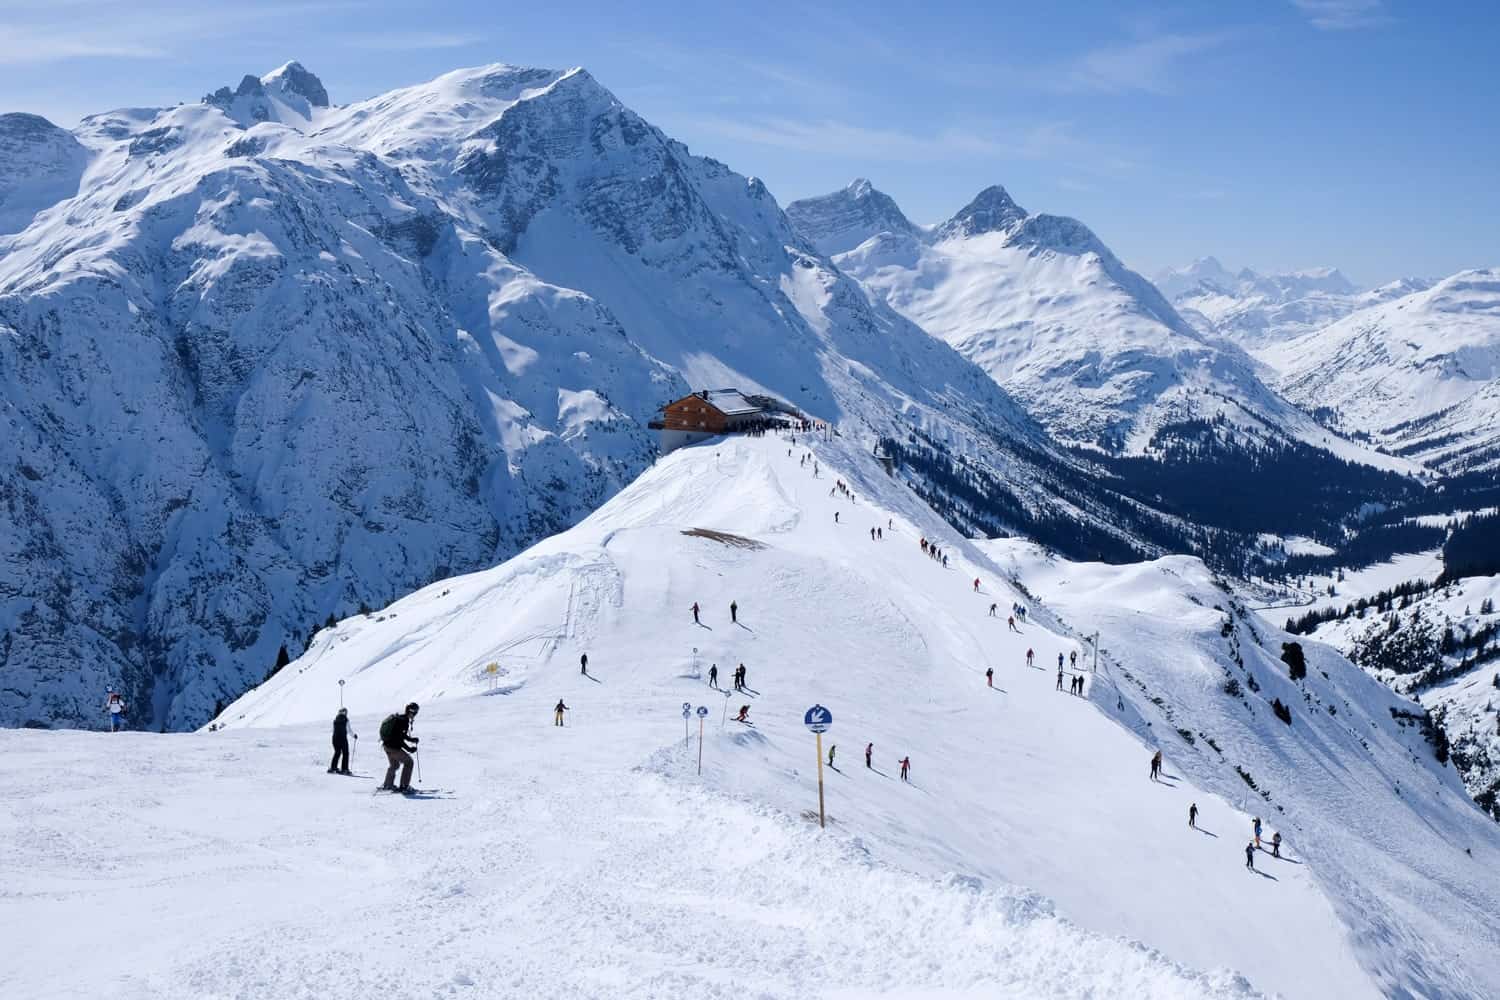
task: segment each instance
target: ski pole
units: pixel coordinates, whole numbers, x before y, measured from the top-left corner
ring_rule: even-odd
[[[422,777],[420,761],[420,754],[419,750],[414,752],[417,768],[417,776],[420,785],[422,781]]]

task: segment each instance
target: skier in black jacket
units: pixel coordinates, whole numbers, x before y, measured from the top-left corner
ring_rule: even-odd
[[[350,733],[347,709],[341,707],[333,722],[332,742],[334,751],[328,773],[339,773],[347,776],[351,773],[349,764],[350,752],[349,738],[351,734],[357,741],[357,734]]]
[[[411,753],[416,750],[419,739],[409,734],[410,727],[419,711],[418,703],[408,703],[403,714],[392,714],[382,722],[379,735],[389,763],[382,789],[410,792],[410,781],[414,763]],[[400,786],[396,786],[394,782],[398,765],[402,769]]]

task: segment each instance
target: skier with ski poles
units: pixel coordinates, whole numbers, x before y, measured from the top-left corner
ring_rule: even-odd
[[[333,756],[327,773],[350,774],[350,749],[349,738],[352,734],[356,740],[358,735],[350,732],[347,708],[340,708],[333,722],[332,738]]]
[[[418,703],[408,703],[403,713],[389,715],[380,725],[379,736],[388,760],[389,766],[381,789],[405,792],[411,791],[410,781],[414,763],[412,753],[417,750],[418,738],[409,734],[419,710]],[[401,770],[400,786],[394,784],[398,766]]]
[[[555,722],[555,726],[560,727],[564,726],[564,713],[570,710],[565,704],[563,699],[560,699],[554,710]]]
[[[900,762],[900,777],[903,782],[909,781],[908,775],[911,764],[909,756],[905,756]]]

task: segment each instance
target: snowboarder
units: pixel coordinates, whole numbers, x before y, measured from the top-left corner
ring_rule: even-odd
[[[990,607],[989,613],[990,617],[997,617],[997,603],[992,603]],[[1012,621],[1013,624],[1013,618]]]
[[[1158,749],[1151,759],[1150,772],[1151,780],[1155,781],[1158,780],[1162,764],[1162,753]]]
[[[836,746],[831,744],[829,749],[827,762],[829,767],[833,767],[835,758]]]
[[[1280,848],[1282,840],[1281,834],[1278,832],[1274,833],[1272,839],[1272,853],[1273,857],[1280,858]]]
[[[1255,847],[1258,848],[1261,846],[1262,822],[1259,817],[1255,817],[1252,825]]]
[[[732,601],[730,605],[731,619],[731,623],[737,623],[737,602]]]
[[[1028,668],[1034,666],[1034,649],[1028,648],[1026,655],[1026,663]]]
[[[1195,803],[1192,803],[1188,812],[1188,827],[1196,829],[1196,817],[1198,813],[1198,808]]]
[[[985,674],[987,681],[987,686],[993,689],[993,667],[988,667]]]
[[[701,624],[699,616],[700,610],[699,604],[695,601],[691,608],[695,624]]]
[[[564,713],[570,710],[565,704],[563,699],[560,699],[554,710],[555,726],[560,727],[564,726]]]
[[[738,713],[736,721],[742,723],[748,723],[748,713],[750,709],[750,705],[746,704],[742,705]]]
[[[587,668],[588,660],[587,653],[582,653],[580,659],[582,675],[587,676],[588,674]]]
[[[900,761],[900,776],[902,781],[908,781],[908,775],[910,767],[910,759],[908,755]]]
[[[403,713],[388,715],[379,728],[379,737],[388,760],[389,766],[383,783],[380,787],[384,790],[410,791],[410,781],[414,763],[412,754],[416,749],[420,739],[410,734],[410,729],[419,710],[418,704],[414,702],[407,705]],[[395,783],[396,770],[401,767],[401,778],[399,787]]]
[[[864,755],[867,769],[872,769],[872,764],[873,742],[867,744]]]
[[[718,673],[716,664],[712,664],[709,673],[709,688],[717,690],[718,688]]]
[[[333,722],[332,738],[333,756],[328,773],[350,774],[349,716],[346,708],[340,708]],[[352,734],[356,740],[358,734]]]
[[[1252,841],[1247,843],[1245,850],[1246,860],[1246,867],[1252,871],[1255,869],[1254,858],[1256,847],[1256,843]]]
[[[107,693],[107,699],[105,708],[110,718],[110,732],[116,732],[123,728],[126,706],[120,694],[111,687]]]

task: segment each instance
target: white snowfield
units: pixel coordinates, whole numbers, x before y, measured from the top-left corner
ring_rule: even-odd
[[[223,712],[223,730],[176,736],[1,731],[0,970],[15,997],[347,997],[1480,997],[1500,994],[1498,836],[1421,744],[1389,723],[1395,696],[1327,649],[1309,644],[1308,691],[1339,714],[1306,705],[1241,623],[1233,640],[1263,689],[1242,701],[1223,694],[1217,592],[1195,560],[1173,559],[1131,568],[1067,567],[1020,543],[968,544],[852,445],[816,442],[817,478],[801,437],[726,440],[670,454],[583,522],[491,570],[433,584],[377,613],[322,631],[306,654]],[[419,700],[424,798],[377,795],[379,719]],[[1013,568],[1081,629],[1103,627],[1108,655],[1080,698],[1055,689],[1057,654],[1089,651],[1048,609],[1004,582]],[[828,827],[818,830],[814,742],[801,717],[815,702],[831,709],[835,769],[825,769]],[[341,679],[360,739],[352,778],[324,774]],[[1284,835],[1284,858],[1243,858],[1253,814]],[[750,691],[725,698],[705,685],[711,663],[725,687],[743,662]],[[708,707],[700,778],[695,715],[684,743],[681,705]],[[1218,741],[1222,754],[1175,736],[1162,712]],[[1293,701],[1292,728],[1270,717],[1270,695]],[[1274,793],[1273,803],[1248,792],[1235,763]],[[1157,739],[1167,755],[1162,782],[1147,779]],[[1031,611],[1018,634],[1005,621],[1015,600]],[[947,569],[918,549],[924,536],[949,554]],[[557,699],[567,703],[566,727],[552,725]],[[1270,649],[1282,634],[1256,626]],[[1200,832],[1185,824],[1196,801]]]

